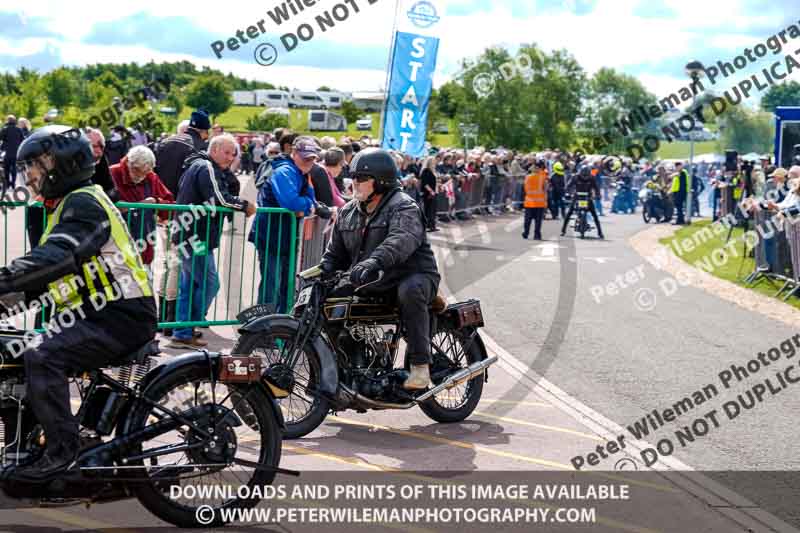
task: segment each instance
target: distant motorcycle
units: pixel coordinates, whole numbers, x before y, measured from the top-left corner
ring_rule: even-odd
[[[637,198],[638,190],[633,188],[625,182],[618,182],[614,184],[616,191],[613,199],[611,213],[627,213],[631,214],[635,213],[637,202]]]
[[[673,207],[665,192],[646,187],[638,194],[643,207],[642,213],[644,222],[647,224],[652,220],[657,223],[671,220],[673,213]]]
[[[590,198],[588,192],[577,192],[576,195],[577,208],[574,226],[574,231],[579,234],[581,239],[585,239],[585,233],[591,230],[592,228],[589,224],[588,219]]]
[[[341,271],[327,279],[318,266],[299,273],[299,279],[307,285],[300,291],[292,315],[271,314],[270,306],[257,306],[243,312],[241,334],[231,353],[266,357],[270,375],[279,377],[275,392],[284,414],[286,427],[283,438],[297,438],[308,434],[320,425],[330,412],[352,409],[362,413],[368,410],[404,410],[417,406],[434,421],[449,423],[462,421],[472,413],[480,400],[488,367],[497,361],[497,356],[489,357],[478,330],[483,324],[480,302],[474,300],[431,308],[431,389],[407,392],[402,386],[409,374],[408,368],[396,368],[399,342],[403,337],[405,328],[390,294],[364,295],[361,290],[372,284],[359,287],[352,296],[337,297],[331,293],[349,274]]]

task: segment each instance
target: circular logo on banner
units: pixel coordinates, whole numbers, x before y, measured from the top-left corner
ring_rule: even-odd
[[[422,0],[413,5],[407,14],[410,21],[416,26],[422,28],[428,28],[432,26],[440,20],[435,7],[430,1]]]

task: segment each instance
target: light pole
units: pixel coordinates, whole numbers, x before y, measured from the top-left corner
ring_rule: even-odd
[[[693,205],[692,191],[694,176],[694,168],[693,164],[694,152],[694,128],[690,133],[689,181],[687,184],[687,196],[686,219],[687,225],[691,224],[691,220]],[[692,80],[692,109],[693,113],[696,102],[696,86],[699,79],[705,74],[704,67],[701,62],[696,60],[690,62],[684,67],[687,74]]]

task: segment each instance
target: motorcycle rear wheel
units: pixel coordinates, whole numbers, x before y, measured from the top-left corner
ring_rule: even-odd
[[[445,423],[451,423],[463,421],[473,412],[481,398],[484,382],[485,372],[466,382],[444,391],[421,403],[420,408],[425,414],[436,422]],[[482,360],[484,355],[477,342],[471,342],[455,331],[451,330],[440,329],[431,337],[431,345],[433,360],[430,371],[434,373],[438,367],[448,366],[454,371],[460,368],[464,368],[475,362]],[[468,344],[465,352],[465,344]]]

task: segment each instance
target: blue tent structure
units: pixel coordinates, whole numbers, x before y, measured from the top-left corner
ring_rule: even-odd
[[[795,154],[794,146],[800,144],[800,107],[779,107],[775,109],[776,126],[775,143],[775,161],[777,165],[787,169],[791,167],[795,156],[800,154]]]

